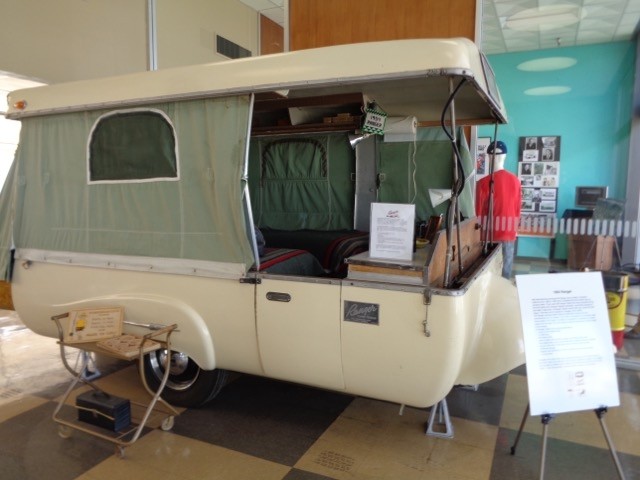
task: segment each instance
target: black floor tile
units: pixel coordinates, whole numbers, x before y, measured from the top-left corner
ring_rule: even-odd
[[[208,406],[183,413],[174,428],[175,433],[221,446],[285,465],[293,466],[306,451],[333,422],[351,402],[353,397],[317,389],[250,376],[243,376],[225,387],[219,396]]]
[[[0,423],[0,477],[4,480],[70,480],[75,478],[112,455],[115,450],[112,444],[80,432],[74,432],[70,438],[64,439],[58,435],[57,425],[52,419],[52,414],[55,407],[55,403],[49,402],[26,412]]]
[[[321,475],[314,473],[296,469],[292,469],[282,480],[332,480],[332,478]]]
[[[640,339],[636,339],[624,338],[624,347],[630,357],[636,357],[636,358],[640,357]]]
[[[452,416],[497,426],[500,422],[500,417],[504,399],[508,375],[503,375],[493,380],[480,384],[476,390],[458,387],[454,388],[446,398],[450,415]]]
[[[510,373],[517,375],[524,376],[526,376],[526,363],[525,363],[521,365],[512,370]]]
[[[618,368],[617,370],[618,378],[618,388],[620,392],[632,393],[636,393],[640,392],[640,377],[637,371]]]
[[[549,480],[556,480],[615,479],[619,478],[617,471],[609,450],[597,448],[556,439],[548,437],[544,470],[544,479]],[[490,480],[519,479],[529,479],[540,478],[542,443],[542,436],[524,432],[521,436],[514,456],[509,453],[516,436],[516,431],[505,429],[500,429],[498,435],[492,468]],[[617,453],[627,479],[640,479],[640,457],[633,456]],[[551,422],[549,429],[554,428]]]

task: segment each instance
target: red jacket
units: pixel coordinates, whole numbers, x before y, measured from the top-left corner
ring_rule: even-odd
[[[486,237],[496,242],[509,241],[515,241],[521,208],[521,186],[518,177],[510,172],[502,169],[493,173],[493,189],[494,193],[493,208],[493,237]],[[477,182],[476,191],[476,214],[480,219],[482,225],[484,225],[489,209],[489,194],[491,174]]]

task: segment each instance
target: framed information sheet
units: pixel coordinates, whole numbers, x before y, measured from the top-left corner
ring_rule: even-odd
[[[523,327],[531,415],[543,415],[616,406],[620,404],[613,346],[605,294],[601,272],[578,272],[571,273],[516,275]]]
[[[391,259],[411,261],[413,256],[415,213],[415,204],[409,204],[373,203],[371,207],[370,251],[369,258]]]

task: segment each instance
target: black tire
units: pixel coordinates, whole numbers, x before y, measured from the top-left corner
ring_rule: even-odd
[[[228,375],[228,371],[219,369],[211,370],[203,370],[190,358],[184,354],[173,351],[170,368],[170,373],[164,389],[161,395],[169,404],[190,408],[200,407],[213,399],[220,391],[226,383]],[[148,386],[155,392],[159,387],[163,376],[166,356],[166,350],[157,350],[145,356],[144,361],[144,373]]]

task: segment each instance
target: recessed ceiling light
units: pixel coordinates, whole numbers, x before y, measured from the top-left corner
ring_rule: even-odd
[[[574,24],[580,21],[584,17],[586,13],[584,9],[576,5],[564,4],[558,5],[547,5],[523,10],[507,18],[504,26],[512,30],[525,31],[531,31],[535,32],[551,30]]]
[[[536,96],[544,96],[559,95],[567,93],[571,91],[571,87],[565,86],[547,86],[543,87],[538,87],[525,90],[524,93],[525,95]]]
[[[577,62],[576,58],[568,57],[547,57],[528,61],[521,63],[517,66],[518,69],[524,71],[548,71],[564,69],[574,66]]]

